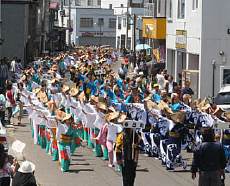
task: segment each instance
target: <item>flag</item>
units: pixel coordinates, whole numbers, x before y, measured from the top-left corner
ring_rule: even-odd
[[[157,60],[157,62],[161,62],[160,61],[159,49],[155,49],[154,48],[153,53],[155,56]]]

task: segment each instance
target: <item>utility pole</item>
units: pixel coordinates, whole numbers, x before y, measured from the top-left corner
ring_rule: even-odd
[[[126,46],[125,44],[127,50],[128,44],[128,30],[129,22],[128,24],[129,11],[128,4],[128,0],[127,1],[127,9],[126,22]],[[125,56],[124,55],[124,57],[125,57]]]
[[[41,52],[43,54],[45,53],[46,45],[45,46],[46,42],[45,44],[46,40],[46,12],[47,4],[47,0],[43,0],[43,5],[42,20],[42,35],[41,33],[42,37],[42,41]]]
[[[71,48],[71,34],[70,30],[71,26],[71,2],[70,1],[72,0],[69,0],[69,26],[68,24],[69,28],[69,30],[68,34],[69,32],[68,37],[68,44],[70,50]]]
[[[133,55],[134,59],[134,65],[133,65],[135,69],[136,63],[136,47],[135,49],[136,45],[136,14],[134,14],[134,21],[133,25],[134,29],[133,27],[134,31],[134,36],[133,47],[134,51],[133,49],[134,53],[134,57]]]

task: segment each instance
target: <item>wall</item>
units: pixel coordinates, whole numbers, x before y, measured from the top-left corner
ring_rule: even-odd
[[[26,18],[25,15],[25,5],[23,4],[2,4],[2,38],[4,39],[4,43],[2,46],[2,53],[1,57],[7,56],[11,59],[15,56],[16,56],[21,59],[24,60],[24,56],[25,44],[24,42],[26,38],[25,37],[25,24],[26,20],[24,19],[28,19],[28,15]]]
[[[230,0],[223,0],[219,1],[213,0],[203,0],[203,15],[202,20],[203,24],[202,33],[202,44],[201,57],[200,70],[201,68],[200,75],[201,73],[200,80],[201,91],[200,93],[202,97],[208,95],[212,95],[212,86],[213,70],[212,61],[214,60],[216,61],[215,80],[215,91],[214,95],[217,94],[221,86],[220,66],[230,67],[230,35],[227,34],[227,28],[230,28],[230,20],[226,18],[230,17]],[[223,62],[222,58],[219,54],[220,51],[224,51],[227,62]],[[215,9],[215,11],[212,10]],[[206,80],[209,79],[209,81]]]
[[[112,4],[112,9],[114,9],[116,7],[121,7],[121,5],[122,3],[124,7],[127,7],[127,0],[122,0],[124,1],[118,0],[102,0],[101,3],[101,8],[109,9],[109,5]]]

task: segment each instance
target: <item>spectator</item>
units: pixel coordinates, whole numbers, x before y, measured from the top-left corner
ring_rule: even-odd
[[[153,88],[153,94],[158,94],[160,97],[161,93],[161,90],[159,88],[159,84],[154,84],[153,86],[154,90]]]
[[[190,87],[190,82],[188,81],[185,82],[185,87],[182,89],[181,94],[181,99],[183,99],[183,95],[185,94],[194,95],[194,93],[192,89]]]
[[[18,170],[19,171],[15,174],[15,178],[14,176],[12,183],[12,186],[37,186],[36,181],[34,175],[35,169],[35,165],[33,163],[26,161],[24,162],[23,162],[21,166]]]
[[[13,160],[14,162],[12,166],[11,165],[8,161],[8,157],[6,152],[4,150],[4,145],[2,144],[0,144],[0,185],[3,186],[10,186],[10,180],[11,174],[14,174],[17,166],[17,162],[14,160]]]
[[[125,65],[126,69],[128,69],[129,63],[129,58],[127,54],[126,57],[124,60]]]
[[[122,63],[121,66],[121,68],[119,68],[118,73],[119,76],[123,81],[127,75],[127,70],[124,66],[124,63]]]
[[[4,88],[7,83],[7,80],[9,76],[9,71],[7,65],[6,65],[4,60],[1,60],[0,75],[0,87],[3,87]]]
[[[21,82],[17,84],[18,88],[16,90],[14,94],[14,99],[17,105],[17,109],[20,111],[17,113],[18,125],[22,124],[21,123],[21,119],[23,115],[23,106],[20,100],[21,95],[20,94],[22,93],[23,87],[23,83]]]
[[[226,166],[226,159],[224,150],[222,146],[219,142],[215,142],[214,139],[213,129],[211,128],[205,128],[202,133],[203,139],[203,143],[197,146],[194,153],[192,165],[191,170],[192,175],[192,179],[196,179],[196,172],[200,171],[199,172],[199,178],[198,185],[201,186],[221,186],[222,184],[221,179],[221,175],[224,175],[224,169]]]
[[[15,64],[17,60],[17,57],[14,57],[12,62],[11,63],[11,67],[10,71],[15,72]]]
[[[148,77],[149,73],[149,69],[146,63],[147,62],[144,62],[142,68],[143,73],[145,77]]]
[[[164,89],[164,85],[165,79],[163,75],[161,73],[162,70],[161,69],[157,69],[157,73],[156,78],[157,78],[157,82],[159,85],[160,90],[163,90]]]
[[[11,91],[12,87],[12,83],[8,83],[7,85],[6,100],[6,108],[8,112],[8,124],[14,124],[10,122],[12,115],[13,108],[15,104],[15,99],[14,101],[12,93]]]
[[[172,94],[175,87],[177,87],[177,83],[173,81],[173,78],[170,74],[168,77],[168,81],[165,86],[165,89],[169,96],[171,96],[171,94]]]
[[[1,86],[0,89],[0,112],[1,122],[4,127],[5,123],[5,111],[6,107],[5,109],[6,105],[6,99],[4,94],[4,90]]]

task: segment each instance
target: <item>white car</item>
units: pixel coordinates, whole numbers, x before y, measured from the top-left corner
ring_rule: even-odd
[[[215,103],[226,111],[230,111],[230,86],[225,86],[227,87],[222,87],[219,92],[215,99]]]

